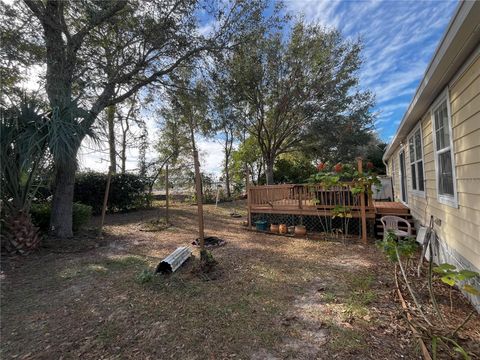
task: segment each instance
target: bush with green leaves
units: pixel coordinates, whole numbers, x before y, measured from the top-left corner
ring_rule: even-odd
[[[402,239],[398,239],[396,235],[392,231],[388,231],[383,241],[377,241],[377,247],[381,250],[387,255],[390,260],[395,262],[400,260],[397,256],[397,251],[400,258],[404,258],[409,259],[413,256],[419,247],[419,246],[414,237],[407,237]]]
[[[110,212],[123,212],[143,207],[147,205],[148,201],[148,196],[145,191],[145,181],[140,175],[125,173],[127,174],[114,174],[111,180],[107,210]],[[75,183],[75,187],[74,200],[91,206],[94,214],[100,214],[102,209],[105,190],[108,176],[106,174],[95,172],[85,172],[77,175]]]
[[[49,229],[50,218],[51,212],[51,203],[41,203],[39,204],[32,204],[30,211],[33,223],[43,232],[47,232]],[[73,231],[77,231],[81,229],[81,227],[88,223],[92,215],[92,207],[77,202],[73,204],[73,212],[72,225]]]

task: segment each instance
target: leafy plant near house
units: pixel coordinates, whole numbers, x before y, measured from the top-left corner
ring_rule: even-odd
[[[408,322],[414,327],[417,332],[422,334],[430,339],[431,345],[431,354],[433,359],[436,359],[440,347],[444,347],[448,351],[459,354],[465,359],[471,358],[468,352],[461,346],[456,338],[457,333],[467,324],[477,310],[472,310],[454,330],[450,329],[446,323],[444,315],[438,305],[432,284],[434,279],[433,274],[435,273],[439,275],[439,280],[453,288],[455,286],[475,296],[480,296],[480,291],[472,285],[464,282],[471,280],[480,276],[477,272],[466,270],[459,270],[453,265],[446,263],[433,267],[433,259],[431,258],[429,262],[429,271],[427,277],[427,282],[430,296],[429,301],[421,303],[421,298],[413,288],[408,275],[408,264],[417,250],[418,245],[413,238],[407,238],[403,240],[399,240],[393,232],[389,231],[383,241],[377,243],[377,245],[390,259],[396,263],[395,268],[395,278],[397,275],[397,264],[400,270],[404,283],[415,306],[407,308],[418,316],[416,320]],[[431,303],[437,319],[432,319],[424,309]],[[450,292],[450,307],[453,307],[452,297]],[[432,251],[431,243],[430,245],[430,251]]]
[[[317,172],[309,177],[309,182],[316,185],[321,185],[322,189],[326,191],[331,190],[337,190],[341,191],[348,188],[352,196],[353,207],[358,206],[360,196],[372,195],[372,185],[380,186],[381,184],[376,174],[372,170],[374,169],[367,162],[366,171],[359,172],[354,165],[338,163],[332,166],[331,164],[321,162],[316,166]],[[325,233],[333,234],[332,219],[339,218],[343,219],[344,236],[348,235],[348,225],[349,219],[353,217],[352,211],[352,207],[346,207],[342,205],[338,205],[333,208],[331,217],[326,216],[328,208],[324,207],[323,216],[319,213],[320,220],[322,220],[321,225]],[[324,205],[318,193],[316,193],[314,201],[318,207]],[[315,192],[315,186],[312,186],[310,192]]]

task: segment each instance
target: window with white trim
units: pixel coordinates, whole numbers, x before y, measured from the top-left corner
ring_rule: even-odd
[[[452,143],[452,132],[448,102],[448,97],[437,104],[433,109],[433,131],[434,149],[438,198],[440,202],[456,206],[456,189],[455,180],[454,157]]]
[[[419,126],[413,133],[409,139],[408,143],[409,145],[409,152],[411,176],[411,187],[414,193],[424,193],[424,172],[423,159],[422,140],[421,129]]]

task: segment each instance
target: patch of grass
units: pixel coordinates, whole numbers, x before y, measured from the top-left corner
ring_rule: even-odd
[[[364,291],[369,289],[374,281],[374,276],[371,274],[364,274],[360,275],[357,275],[352,277],[350,281],[352,287],[358,290],[364,290]]]
[[[107,345],[115,341],[115,338],[120,334],[121,330],[121,329],[117,324],[113,323],[109,322],[111,323],[107,323],[101,327],[97,335],[97,340],[102,343],[102,344]]]
[[[368,305],[376,299],[376,295],[373,291],[369,290],[367,291],[353,292],[348,298],[346,304],[346,313],[352,316],[357,317],[362,317],[368,315],[369,313]]]
[[[335,293],[326,291],[322,294],[322,297],[323,301],[329,303],[335,303],[337,298]]]
[[[126,256],[117,258],[113,258],[109,259],[102,263],[110,270],[120,270],[133,267],[137,268],[138,267],[142,266],[144,267],[147,263],[147,261],[141,257],[135,256],[129,255],[131,256]]]
[[[136,277],[136,281],[141,284],[143,284],[151,282],[153,280],[154,276],[153,272],[148,269],[143,269]]]
[[[346,299],[345,304],[346,304],[345,313],[350,316],[358,317],[362,317],[369,314],[368,306],[376,299],[376,294],[371,288],[374,281],[374,277],[370,274],[365,275],[357,275],[352,278],[350,282],[351,286],[349,294]]]
[[[70,279],[83,275],[82,269],[80,267],[76,266],[71,266],[73,267],[68,267],[63,269],[63,270],[58,273],[58,276],[63,279]]]
[[[105,274],[109,271],[108,270],[106,267],[99,264],[88,264],[86,267],[87,271],[100,274]]]
[[[365,340],[360,332],[353,329],[350,329],[333,324],[330,324],[329,327],[331,334],[331,340],[327,346],[332,350],[336,352],[347,352],[360,349],[366,346]]]

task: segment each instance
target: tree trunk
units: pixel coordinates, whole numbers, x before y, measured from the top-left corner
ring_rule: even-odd
[[[54,192],[50,224],[50,234],[59,238],[70,238],[73,236],[72,225],[72,213],[74,190],[76,166],[75,162],[68,164],[56,165]]]
[[[116,172],[116,149],[115,136],[114,125],[115,111],[115,107],[116,106],[112,105],[107,108],[108,135],[109,145],[109,150],[111,170],[114,175]]]
[[[273,185],[274,183],[273,169],[274,167],[274,160],[272,159],[267,159],[265,163],[266,177],[266,181],[267,185]]]
[[[226,156],[225,163],[225,182],[227,194],[228,199],[229,198],[231,197],[230,182],[229,168],[228,163],[229,158],[230,157]]]

